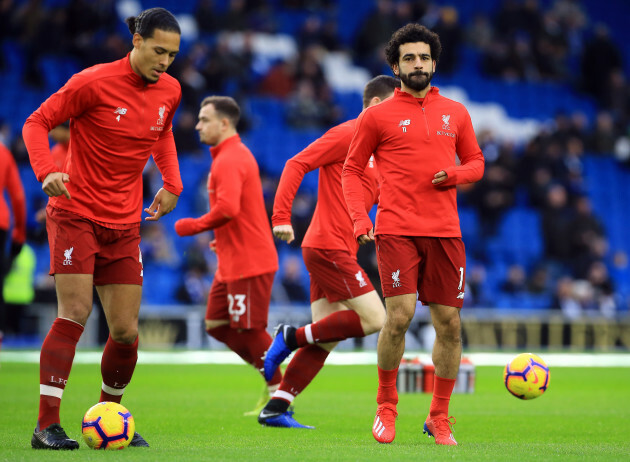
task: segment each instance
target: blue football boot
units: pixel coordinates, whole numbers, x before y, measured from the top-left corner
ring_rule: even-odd
[[[293,351],[287,346],[285,336],[288,329],[295,329],[289,325],[281,324],[276,327],[273,340],[264,357],[264,377],[266,381],[271,380],[277,369],[280,365],[290,354]]]
[[[294,412],[288,410],[282,413],[279,413],[263,409],[258,417],[258,422],[263,426],[287,428],[296,428],[313,429],[316,427],[303,425],[296,421],[293,417]]]

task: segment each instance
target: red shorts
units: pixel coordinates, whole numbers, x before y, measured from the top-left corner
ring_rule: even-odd
[[[343,300],[348,300],[373,291],[374,288],[364,270],[359,266],[357,262],[347,251],[319,249],[306,247],[302,249],[304,261],[310,276],[310,297],[311,303],[324,297],[331,303]]]
[[[424,304],[433,303],[461,308],[463,304],[465,281],[465,271],[466,259],[464,243],[461,238],[416,237],[389,235],[376,235],[377,258],[384,298],[416,292],[420,301]]]
[[[93,285],[118,284],[127,284],[142,285],[143,279],[143,271],[142,258],[139,246],[140,242],[140,226],[128,229],[109,229],[76,214],[59,209],[48,207],[46,225],[50,249],[50,274],[93,274]]]
[[[252,277],[229,282],[220,282],[215,277],[209,295],[205,320],[229,320],[230,327],[243,329],[262,328],[267,327],[269,305],[271,297],[272,288],[275,272],[271,272]]]

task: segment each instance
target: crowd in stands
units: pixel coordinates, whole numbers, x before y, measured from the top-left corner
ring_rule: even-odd
[[[283,119],[278,122],[288,130],[314,130],[320,133],[335,124],[358,115],[338,102],[336,89],[326,71],[325,60],[333,53],[347,54],[353,67],[363,69],[368,76],[389,72],[382,51],[393,30],[415,20],[439,32],[444,49],[437,75],[456,75],[466,80],[467,74],[457,74],[464,56],[474,56],[478,75],[505,81],[562,83],[595,102],[595,117],[568,109],[551,120],[543,120],[538,134],[522,144],[500,139],[489,129],[477,133],[487,163],[483,181],[461,189],[460,207],[474,211],[480,228],[476,241],[465,240],[469,251],[467,306],[498,307],[508,296],[515,307],[539,295],[540,308],[554,307],[571,318],[590,312],[610,316],[628,309],[630,293],[618,293],[619,281],[630,277],[627,249],[610,249],[606,226],[594,210],[585,176],[585,156],[615,157],[620,168],[630,168],[630,86],[620,33],[589,17],[588,6],[598,5],[588,0],[501,0],[481,2],[486,6],[474,11],[466,1],[453,1],[449,7],[432,0],[372,0],[349,34],[347,22],[339,14],[341,2],[329,0],[215,0],[181,1],[179,14],[187,13],[192,22],[183,24],[183,49],[169,72],[181,82],[183,96],[174,131],[180,156],[201,158],[205,155],[194,129],[200,100],[208,94],[229,94],[239,101],[245,112],[239,130],[246,138],[248,130],[269,123],[268,114],[255,114],[248,110],[250,97],[267,97],[283,103]],[[70,59],[69,69],[74,72],[91,65],[120,58],[128,52],[129,35],[119,16],[128,2],[76,0],[48,2],[42,0],[0,1],[0,41],[17,47],[23,57],[24,69],[13,69],[0,52],[0,75],[19,71],[24,87],[52,92],[39,64],[44,58]],[[204,303],[216,262],[208,249],[209,235],[188,241],[189,249],[182,254],[172,231],[165,224],[145,226],[142,239],[145,264],[170,268],[175,276],[181,275],[174,298],[181,303]],[[503,272],[496,276],[494,256],[485,244],[499,235],[502,221],[514,207],[526,207],[539,216],[543,250],[534,261],[504,261]],[[316,200],[314,190],[304,190],[294,203],[295,244],[278,243],[282,262],[273,297],[277,303],[308,303],[307,279],[298,249]],[[0,125],[0,141],[10,147],[19,164],[28,165],[28,156],[19,132],[23,121],[5,120]],[[180,204],[200,215],[206,211],[205,177],[184,187],[195,192],[188,204]],[[270,214],[277,179],[261,161],[265,199]],[[359,259],[376,285],[380,288],[373,251],[361,249]],[[150,163],[145,174],[146,197],[152,197],[161,175]],[[41,241],[42,229],[33,222],[29,237]],[[260,51],[263,38],[271,42],[271,58]],[[29,215],[44,204],[29,203]],[[489,286],[490,272],[499,283]]]

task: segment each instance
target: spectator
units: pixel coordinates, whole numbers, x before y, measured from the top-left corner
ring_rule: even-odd
[[[247,89],[250,84],[253,54],[250,34],[245,34],[242,49],[233,48],[230,42],[230,35],[224,33],[217,36],[217,41],[208,58],[205,67],[200,71],[206,80],[205,93],[224,93],[228,90],[227,86],[228,82],[236,87],[228,89],[233,93]]]
[[[581,62],[582,90],[596,97],[598,100],[603,101],[606,89],[606,85],[601,83],[608,82],[611,74],[614,70],[623,68],[623,62],[621,53],[618,47],[611,38],[608,28],[604,24],[600,23],[595,26],[594,35],[585,45],[582,51]]]
[[[182,91],[182,102],[185,107],[196,107],[197,102],[202,98],[207,87],[207,83],[205,77],[199,72],[191,61],[185,59],[181,65],[179,66],[178,79],[181,85]]]
[[[513,205],[515,200],[516,178],[515,171],[517,163],[513,151],[513,147],[504,143],[498,150],[493,148],[491,140],[482,134],[480,138],[480,145],[486,154],[486,146],[491,145],[489,150],[491,157],[495,152],[496,158],[486,159],[486,167],[483,179],[473,186],[471,201],[477,206],[481,223],[483,236],[491,236],[495,234],[499,223],[505,211]]]
[[[583,312],[582,304],[576,296],[574,282],[570,277],[566,276],[559,279],[556,284],[555,298],[553,303],[553,307],[560,310],[565,318],[570,321],[578,319],[582,316]]]
[[[295,63],[291,60],[281,60],[273,65],[268,73],[264,76],[259,84],[258,92],[261,94],[283,99],[289,96],[294,91],[295,85]]]
[[[141,243],[140,247],[142,252],[142,260],[144,264],[152,264],[161,265],[174,268],[179,264],[179,256],[175,250],[171,236],[165,231],[164,226],[160,223],[154,223],[150,226],[143,226],[141,229]]]
[[[318,14],[311,14],[306,19],[297,35],[297,41],[299,49],[305,49],[313,45],[320,46],[329,51],[333,51],[337,50],[341,47],[336,29],[336,23],[331,20],[324,23]]]
[[[181,154],[190,153],[200,153],[201,149],[195,129],[196,121],[196,117],[190,110],[181,110],[178,115],[178,118],[173,131],[176,145],[178,150]]]
[[[603,97],[602,106],[607,109],[618,122],[621,127],[627,126],[630,121],[630,86],[622,69],[615,69],[610,74],[609,80],[607,85],[602,85],[605,87],[603,91],[605,92]]]
[[[595,126],[591,134],[589,146],[590,150],[598,154],[612,154],[614,151],[616,141],[618,137],[618,132],[615,126],[613,116],[608,112],[602,111],[597,114]]]
[[[466,43],[473,46],[473,47],[482,52],[486,52],[490,49],[493,42],[495,33],[491,23],[487,15],[482,12],[475,12],[471,23],[466,30]]]
[[[473,262],[471,265],[466,277],[466,293],[471,295],[467,296],[465,302],[465,306],[485,307],[489,306],[491,297],[489,297],[485,290],[487,283],[487,270],[484,264],[479,262]]]
[[[567,54],[568,48],[563,30],[552,12],[547,11],[542,15],[543,21],[541,30],[536,34],[534,42],[534,47],[537,60],[537,65],[540,76],[546,80],[557,80],[568,76],[567,63]]]
[[[194,12],[194,16],[200,31],[205,34],[215,34],[219,29],[221,24],[220,19],[217,14],[216,8],[214,4],[214,0],[199,0],[196,8]]]
[[[375,10],[372,11],[361,24],[355,39],[355,43],[354,50],[360,63],[364,64],[373,60],[373,56],[380,46],[386,44],[389,40],[392,33],[398,26],[394,13],[394,2],[391,0],[377,0]]]
[[[512,264],[508,269],[507,276],[500,287],[501,291],[507,294],[514,295],[521,295],[527,292],[527,275],[524,267],[519,264]]]
[[[295,303],[309,303],[309,292],[304,284],[304,277],[302,263],[300,257],[292,254],[286,256],[282,262],[283,271],[280,283],[284,292],[287,301]]]
[[[528,280],[527,289],[531,294],[540,295],[546,294],[550,293],[550,287],[549,272],[547,268],[544,264],[539,264],[533,271],[531,275]]]
[[[176,296],[177,300],[187,304],[196,304],[205,305],[212,281],[212,276],[216,270],[216,256],[211,250],[211,243],[209,233],[203,233],[195,236],[194,240],[184,253],[185,259],[183,266],[184,273],[182,281],[176,292]]]
[[[597,310],[595,314],[600,315],[606,318],[614,318],[617,309],[614,294],[614,285],[611,279],[605,264],[600,261],[595,261],[589,269],[587,279],[593,290],[594,308]]]
[[[337,119],[335,109],[328,101],[318,100],[316,90],[312,81],[307,79],[298,81],[296,90],[289,99],[287,105],[287,121],[290,126],[300,129],[321,129],[334,124]]]
[[[222,30],[235,31],[243,31],[248,29],[248,19],[246,0],[229,0],[227,10],[223,15],[221,15],[219,23]]]
[[[439,35],[443,47],[443,51],[440,57],[439,68],[441,74],[451,74],[459,63],[459,50],[463,39],[462,28],[459,22],[458,11],[453,7],[444,7],[440,9],[439,22],[431,29]]]
[[[597,239],[605,236],[605,230],[600,220],[594,215],[591,202],[589,198],[585,196],[581,196],[576,199],[574,206],[575,214],[569,226],[570,234],[568,237],[570,241],[571,249],[570,253],[577,256],[582,254],[589,253],[593,242]]]
[[[565,187],[559,184],[554,184],[549,189],[547,193],[547,199],[542,217],[542,229],[544,244],[544,256],[556,264],[564,267],[571,257],[571,245],[568,237],[573,217],[573,214],[568,202],[568,195]]]

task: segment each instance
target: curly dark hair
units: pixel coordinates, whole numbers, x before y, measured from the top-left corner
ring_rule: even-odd
[[[414,23],[409,23],[394,32],[385,49],[386,58],[390,67],[398,63],[400,56],[399,48],[401,44],[409,43],[422,42],[427,43],[430,47],[432,60],[439,62],[439,60],[442,48],[438,34],[433,32],[424,26]]]

